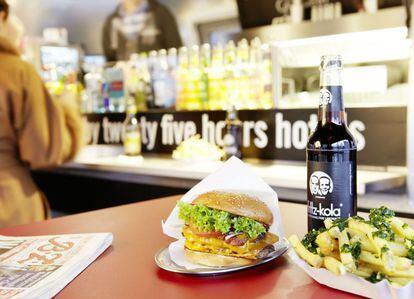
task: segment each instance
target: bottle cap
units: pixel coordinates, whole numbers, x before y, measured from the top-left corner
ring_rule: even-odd
[[[167,50],[165,49],[160,49],[158,52],[158,56],[166,56],[167,54]]]
[[[232,105],[229,106],[227,112],[227,119],[232,120],[234,120],[238,118],[238,114],[237,111],[236,106],[232,104]]]
[[[342,57],[339,55],[325,55],[321,57],[320,71],[321,70],[331,70],[329,71],[336,70],[341,70],[343,67],[342,61]]]

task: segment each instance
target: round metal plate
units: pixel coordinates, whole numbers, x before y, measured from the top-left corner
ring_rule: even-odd
[[[189,270],[173,262],[170,257],[169,253],[168,246],[158,251],[155,256],[155,263],[161,268],[168,271],[176,273],[188,274],[195,275],[202,275],[204,276],[225,274],[250,268],[258,266],[271,261],[277,258],[282,255],[287,251],[288,247],[284,245],[279,248],[270,256],[264,259],[257,260],[257,261],[248,265],[237,267],[222,267],[218,268],[216,267],[212,267],[200,266],[200,268],[192,269]]]

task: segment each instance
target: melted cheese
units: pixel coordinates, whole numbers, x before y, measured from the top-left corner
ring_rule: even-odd
[[[249,259],[256,259],[257,254],[264,248],[269,245],[273,244],[278,241],[278,237],[275,235],[270,233],[266,233],[265,238],[257,242],[253,242],[253,240],[249,240],[242,246],[235,246],[227,243],[223,240],[215,238],[210,237],[201,237],[193,233],[188,227],[183,227],[183,233],[186,239],[185,242],[185,247],[191,250],[231,256],[241,257]]]

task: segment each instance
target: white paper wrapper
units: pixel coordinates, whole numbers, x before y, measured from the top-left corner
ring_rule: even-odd
[[[388,281],[384,280],[378,283],[374,284],[363,279],[355,275],[348,273],[346,275],[338,276],[323,268],[315,268],[311,266],[297,255],[293,248],[289,248],[288,255],[291,260],[308,274],[308,275],[319,283],[337,289],[347,292],[370,298],[379,299],[410,299],[414,298],[414,283],[411,283],[403,287],[395,287],[390,285]]]
[[[219,169],[208,176],[186,193],[180,200],[188,203],[192,202],[198,195],[211,191],[223,191],[241,193],[255,197],[264,202],[269,208],[273,214],[274,221],[269,231],[279,236],[279,240],[284,240],[284,235],[281,223],[281,218],[278,203],[278,198],[276,192],[257,175],[253,171],[250,167],[237,158],[232,157]],[[171,258],[175,263],[188,269],[200,268],[200,266],[190,262],[185,258],[184,247],[184,239],[181,233],[184,222],[178,218],[178,208],[175,207],[165,222],[162,223],[163,233],[171,237],[179,240],[169,245],[169,251]],[[280,241],[275,246],[282,246],[282,242]]]

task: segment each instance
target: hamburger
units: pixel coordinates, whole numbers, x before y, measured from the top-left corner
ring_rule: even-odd
[[[250,264],[256,260],[265,258],[275,251],[273,244],[277,242],[279,238],[268,231],[273,222],[273,215],[269,208],[261,201],[248,195],[214,191],[200,194],[192,203],[178,202],[179,216],[184,222],[182,233],[185,238],[185,249],[186,257],[192,262],[203,265],[216,267],[239,266]]]

